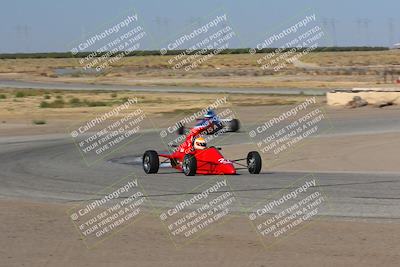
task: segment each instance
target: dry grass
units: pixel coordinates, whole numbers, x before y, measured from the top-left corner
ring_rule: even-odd
[[[318,64],[322,66],[364,66],[387,65],[400,65],[400,50],[389,50],[387,51],[332,52],[317,52],[306,55],[302,58],[302,61]],[[50,71],[54,68],[73,67],[80,67],[78,59],[68,58],[51,58],[47,59],[0,59],[0,73],[17,72],[32,72],[37,73]],[[199,67],[199,69],[232,68],[238,69],[243,68],[258,68],[256,60],[264,55],[262,54],[253,55],[245,54],[224,54],[212,57]],[[139,69],[145,72],[148,69],[167,69],[172,68],[167,61],[174,56],[136,56],[124,58],[112,64],[112,67],[116,68],[123,67],[127,70],[134,69]]]
[[[221,94],[173,93],[147,93],[119,92],[115,93],[111,92],[79,91],[52,91],[36,90],[0,89],[0,94],[6,96],[0,100],[0,136],[6,136],[30,134],[59,133],[65,134],[69,132],[69,128],[83,121],[91,119],[100,114],[110,111],[112,107],[121,104],[128,98],[138,97],[139,106],[150,120],[146,120],[143,125],[144,128],[154,128],[159,123],[172,120],[176,116],[198,112],[225,95]],[[244,106],[264,106],[290,104],[303,101],[306,96],[291,96],[245,95],[233,94],[228,96],[228,103],[222,108],[229,107],[240,109]],[[81,103],[85,101],[104,102],[108,106],[98,106],[76,105],[76,98]],[[40,107],[43,101],[51,103],[62,100],[64,104],[44,107]],[[24,97],[16,98],[16,92],[24,92]],[[131,111],[121,112],[119,118],[126,113]],[[319,101],[325,101],[321,97]]]
[[[8,89],[1,89],[0,94],[4,95],[5,99],[0,99],[0,114],[1,118],[6,120],[15,119],[22,119],[31,121],[39,117],[46,120],[59,119],[66,119],[71,120],[76,119],[80,120],[82,115],[89,113],[105,111],[109,110],[111,106],[116,106],[122,104],[129,98],[136,97],[140,105],[146,112],[155,116],[165,113],[180,111],[189,112],[193,110],[199,110],[212,103],[218,98],[226,96],[222,94],[169,93],[140,93],[124,92],[112,93],[108,92],[66,91],[49,91],[29,89],[30,90]],[[237,106],[274,105],[292,104],[304,100],[306,96],[287,96],[249,95],[233,94],[228,96],[228,105]],[[65,105],[60,105],[41,107],[42,102],[53,103],[57,101],[62,101]],[[96,102],[105,103],[107,106],[85,105],[80,104],[86,102]],[[26,96],[18,98],[15,96],[18,91]]]
[[[390,51],[350,52],[321,52],[311,53],[301,58],[304,63],[310,63],[318,68],[311,69],[288,64],[286,68],[278,72],[262,70],[257,63],[257,59],[263,56],[262,54],[253,55],[243,54],[216,55],[205,62],[200,67],[188,72],[183,70],[173,70],[167,61],[173,56],[139,56],[123,58],[112,65],[106,72],[94,74],[82,74],[58,75],[54,72],[54,68],[62,68],[69,67],[76,68],[80,67],[78,59],[14,59],[0,60],[0,78],[24,79],[30,81],[44,81],[117,84],[140,86],[153,86],[224,87],[256,87],[263,88],[267,87],[304,88],[319,88],[364,87],[381,85],[384,81],[382,74],[384,68],[395,69],[400,73],[400,50]],[[393,81],[389,80],[386,86],[393,86]]]
[[[384,65],[389,67],[392,66],[400,66],[400,50],[389,50],[387,51],[375,51],[343,52],[325,52],[311,53],[303,57],[302,61],[310,63],[315,63],[321,66],[354,66],[352,67],[361,66],[380,66]]]

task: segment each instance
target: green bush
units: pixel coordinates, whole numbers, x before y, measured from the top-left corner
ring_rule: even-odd
[[[6,99],[6,95],[4,94],[0,94],[0,99]]]
[[[36,125],[43,125],[47,123],[45,120],[33,120],[32,123]]]
[[[50,102],[42,101],[40,104],[40,108],[63,108],[65,106],[65,102],[62,100],[58,99],[52,102]]]
[[[44,99],[50,99],[51,97],[51,96],[46,94],[44,97]]]
[[[16,92],[15,97],[20,98],[24,97],[27,95],[23,92],[21,91],[17,91],[19,92]]]
[[[73,98],[69,100],[69,103],[74,106],[77,106],[81,104],[81,102],[79,98]]]
[[[107,103],[100,101],[85,101],[85,104],[89,107],[105,106],[107,106]]]
[[[111,93],[111,97],[114,98],[118,97],[117,96],[117,93]]]
[[[40,108],[48,108],[49,107],[49,103],[45,101],[42,101],[40,104]]]

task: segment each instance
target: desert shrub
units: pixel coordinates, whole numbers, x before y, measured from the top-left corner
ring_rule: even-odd
[[[50,102],[42,101],[40,104],[40,108],[63,108],[65,106],[65,102],[61,99],[57,99],[52,102]]]
[[[17,91],[15,94],[15,97],[19,98],[23,98],[24,97],[28,95],[26,93],[21,91]]]
[[[85,104],[89,107],[107,106],[107,103],[102,101],[85,101]]]
[[[45,120],[33,120],[32,123],[36,125],[43,125],[47,123]]]
[[[75,98],[70,99],[69,102],[71,105],[76,106],[80,105],[81,104],[81,100],[80,99],[75,97]]]

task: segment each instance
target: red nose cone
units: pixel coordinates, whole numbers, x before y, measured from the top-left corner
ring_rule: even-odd
[[[233,165],[234,164],[222,164],[224,165],[220,165],[220,171],[222,174],[229,175],[235,175],[236,173],[236,171]]]

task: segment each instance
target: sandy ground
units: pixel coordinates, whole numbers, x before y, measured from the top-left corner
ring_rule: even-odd
[[[262,243],[244,214],[238,214],[182,248],[176,248],[157,215],[149,212],[146,218],[131,225],[92,249],[87,248],[66,212],[74,203],[41,203],[26,199],[4,199],[0,200],[0,266],[170,266],[376,266],[398,266],[400,261],[400,221],[396,219],[372,219],[319,217],[305,223],[306,227],[275,243]],[[214,62],[209,70],[203,69],[186,74],[155,66],[145,67],[150,71],[138,73],[139,62],[127,62],[127,68],[98,77],[86,77],[58,76],[53,73],[53,68],[75,66],[70,62],[55,62],[47,68],[49,60],[15,60],[1,61],[0,79],[20,79],[28,81],[53,81],[138,85],[144,86],[155,85],[181,86],[258,87],[323,88],[337,87],[394,86],[391,81],[382,85],[383,77],[375,70],[380,70],[385,66],[370,66],[363,63],[366,58],[363,52],[351,59],[348,54],[342,53],[340,66],[334,64],[339,61],[338,55],[325,53],[323,62],[320,57],[312,58],[304,63],[320,65],[301,65],[276,75],[269,75],[260,72],[253,59],[246,56],[237,56],[234,63],[229,56],[217,58],[224,60]],[[288,158],[272,166],[264,165],[265,170],[277,171],[378,172],[400,172],[397,155],[400,148],[398,131],[390,132],[386,123],[382,132],[377,131],[354,133],[342,135],[338,131],[334,134],[310,139],[305,146],[292,152]],[[20,135],[67,134],[67,127],[88,114],[106,110],[110,107],[50,109],[37,108],[45,96],[41,95],[18,99],[7,93],[7,98],[0,101],[0,138]],[[328,109],[329,115],[347,129],[359,119],[363,125],[379,123],[380,118],[392,118],[395,123],[399,111],[396,107],[387,109],[364,108],[355,110]],[[151,114],[156,114],[170,106],[179,109],[203,107],[204,95],[186,94],[182,96],[175,94],[159,106],[158,99],[166,96],[153,94],[144,98],[149,104]],[[273,113],[276,107],[265,106],[270,99],[257,99],[262,106],[239,106],[244,103],[236,102],[239,118],[249,124],[261,123],[267,114]],[[391,66],[397,62],[391,52],[368,57],[372,65],[381,64]],[[224,147],[227,156],[239,150],[249,150],[250,144]],[[362,75],[355,75],[347,66],[355,63],[366,73]],[[85,96],[91,100],[112,100],[109,92],[102,99],[96,94]],[[173,114],[152,117],[155,124]],[[34,125],[32,120],[46,120],[46,125]],[[178,97],[184,97],[179,105],[170,103]],[[244,59],[248,60],[245,66],[236,65]],[[77,95],[71,93],[69,98],[64,96],[66,102]],[[255,103],[255,96],[245,101]],[[57,94],[53,93],[50,101],[54,101]],[[268,155],[264,155],[265,162],[269,162]],[[126,95],[118,93],[118,99]],[[352,64],[345,63],[352,59]],[[206,97],[212,99],[215,95]]]
[[[0,266],[178,266],[379,266],[397,266],[400,261],[400,222],[396,220],[345,219],[321,217],[300,231],[268,247],[264,246],[244,215],[236,216],[224,224],[214,228],[205,235],[180,249],[175,248],[159,218],[151,213],[143,220],[135,223],[93,249],[87,249],[66,212],[73,204],[60,204],[36,203],[28,200],[2,199],[0,203],[0,233]],[[304,149],[299,149],[290,154],[290,158],[274,166],[270,170],[345,171],[362,171],[369,172],[400,171],[397,154],[400,148],[397,132],[371,132],[326,136],[310,139]],[[332,118],[346,121],[352,118],[371,119],[383,117],[398,116],[398,109],[378,109],[366,108],[355,110],[332,109],[328,112]],[[2,125],[2,135],[25,134],[42,134],[42,128],[50,133],[62,126],[63,122],[57,121],[53,124],[50,119],[50,128],[43,128],[39,125],[34,126],[21,122],[19,126],[6,124]],[[261,113],[259,107],[242,107],[237,109],[241,120],[253,123],[258,122],[269,112],[273,111],[275,107],[265,107]],[[235,145],[226,148],[227,155],[232,152],[250,145],[246,144],[241,146]]]
[[[239,216],[214,228],[210,232],[182,248],[177,248],[173,245],[159,219],[149,213],[148,219],[136,222],[92,249],[87,249],[65,212],[70,205],[33,203],[20,201],[2,200],[0,204],[1,231],[0,248],[1,261],[0,266],[168,266],[379,266],[397,266],[400,259],[400,227],[399,223],[347,221],[322,218],[312,222],[300,231],[267,247],[262,244],[244,216]]]

